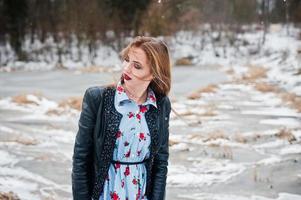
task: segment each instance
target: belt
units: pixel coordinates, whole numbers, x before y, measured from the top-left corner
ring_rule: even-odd
[[[133,162],[127,162],[119,161],[111,160],[111,163],[116,164],[127,165],[131,165],[142,164],[148,161],[148,159],[144,159],[143,161]]]

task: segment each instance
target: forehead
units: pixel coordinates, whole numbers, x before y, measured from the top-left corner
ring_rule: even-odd
[[[128,53],[129,58],[130,57],[132,61],[136,61],[142,64],[143,65],[147,65],[148,63],[148,59],[145,52],[140,48],[136,47],[132,47],[132,49],[131,47]]]

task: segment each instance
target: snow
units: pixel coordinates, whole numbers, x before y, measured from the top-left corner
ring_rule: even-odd
[[[25,62],[16,60],[16,56],[12,50],[11,46],[7,43],[3,46],[0,47],[0,55],[4,55],[1,59],[3,67],[4,65],[3,71],[25,70],[29,71],[36,70],[49,70],[57,68],[60,65],[68,69],[78,69],[84,67],[93,66],[97,66],[111,68],[117,68],[119,71],[121,64],[119,57],[118,52],[114,51],[113,48],[102,44],[100,41],[96,41],[95,49],[92,53],[93,56],[90,55],[89,50],[88,41],[79,42],[73,33],[68,41],[62,39],[60,43],[55,44],[52,36],[46,37],[45,43],[41,43],[36,36],[31,44],[30,36],[25,36],[25,41],[22,47],[23,51],[27,53],[28,59],[29,61]],[[58,64],[60,59],[62,64]],[[68,54],[65,52],[69,52]]]
[[[282,160],[279,156],[273,155],[271,157],[263,159],[257,162],[257,164],[264,165],[269,165],[281,162]]]
[[[5,151],[0,150],[0,166],[4,166],[9,164],[13,165],[18,161],[15,156],[12,155]]]
[[[59,185],[54,182],[50,180],[40,176],[25,169],[20,167],[16,167],[13,169],[5,167],[1,167],[0,170],[0,182],[3,183],[7,183],[3,185],[1,183],[0,186],[0,190],[3,191],[10,191],[12,187],[13,188],[17,191],[20,198],[26,200],[38,199],[38,195],[33,195],[37,192],[35,192],[40,184],[41,184],[45,185],[39,190],[43,190],[43,188],[47,187],[51,187],[52,189],[50,190],[57,189],[66,192],[70,191],[71,187],[72,186],[60,185]],[[49,192],[48,195],[50,195]]]
[[[301,113],[285,104],[279,96],[273,92],[262,93],[256,90],[253,84],[237,83],[236,82],[219,84],[215,93],[203,93],[200,99],[171,102],[172,106],[185,120],[179,119],[172,111],[170,125],[173,129],[183,128],[181,135],[170,134],[170,139],[176,143],[171,146],[171,155],[177,155],[181,153],[191,155],[183,163],[171,163],[168,167],[168,187],[203,187],[219,183],[227,184],[232,178],[244,173],[249,166],[258,165],[266,166],[280,164],[286,164],[285,159],[291,155],[298,157],[301,152],[301,120]],[[297,95],[301,96],[300,76],[295,75],[300,65],[300,56],[297,52],[301,47],[301,41],[296,38],[300,31],[292,28],[289,36],[285,32],[284,27],[280,26],[277,30],[269,32],[266,37],[266,42],[260,49],[256,48],[262,32],[251,31],[238,35],[239,39],[248,41],[249,45],[239,45],[238,50],[234,47],[228,45],[224,40],[215,46],[216,56],[208,36],[186,31],[180,31],[168,40],[174,61],[180,58],[190,56],[194,65],[201,67],[216,65],[223,71],[234,70],[234,77],[241,77],[247,74],[251,66],[259,66],[268,70],[264,83],[274,83],[279,87]],[[32,61],[28,62],[15,61],[16,57],[8,43],[0,47],[0,57],[6,64],[0,70],[4,71],[25,70],[51,70],[57,68],[58,56],[58,47],[64,50],[69,48],[70,54],[61,56],[63,68],[76,70],[89,66],[101,66],[115,71],[120,70],[120,61],[118,57],[118,52],[98,41],[93,62],[86,44],[80,44],[74,35],[69,43],[63,41],[59,44],[54,44],[53,37],[48,37],[44,44],[36,39],[30,44],[29,39],[25,40],[24,49],[29,54]],[[70,193],[71,185],[62,185],[19,166],[20,159],[10,151],[0,150],[0,184],[0,191],[8,191],[12,189],[23,199],[41,199],[51,195],[55,189],[63,193]],[[46,129],[42,127],[35,128],[31,127],[30,131],[17,129],[0,124],[0,132],[6,137],[17,136],[39,141],[33,147],[29,147],[31,154],[25,151],[23,146],[13,141],[2,141],[0,147],[12,149],[26,160],[33,159],[32,154],[45,151],[50,154],[58,156],[62,162],[71,163],[72,151],[62,150],[62,148],[69,148],[74,141],[75,132],[58,128]],[[16,122],[21,124],[32,123],[69,123],[78,119],[79,111],[73,109],[61,110],[57,102],[49,99],[32,94],[27,94],[26,99],[35,103],[27,104],[15,104],[10,96],[0,99],[0,108],[6,110],[27,112],[22,116],[14,116],[5,119],[6,124]],[[241,200],[290,200],[301,199],[299,194],[279,193],[277,197],[273,198],[261,196],[246,196],[230,194],[193,193],[195,194],[178,194],[184,199]],[[199,155],[192,157],[191,152],[197,153],[198,147],[211,151],[212,146],[222,149],[226,147],[233,153],[234,160],[221,159],[204,157]],[[288,128],[297,141],[290,142],[286,139],[279,139],[277,135],[283,126]],[[211,138],[207,134],[218,130],[224,130],[226,138]],[[235,160],[245,156],[244,152],[251,153],[248,163]],[[61,114],[52,116],[46,115],[47,111],[54,110],[65,111]],[[235,141],[234,133],[240,133],[242,139],[247,139],[246,143]],[[203,116],[209,109],[214,116]],[[203,123],[196,126],[188,126],[199,121]],[[59,158],[53,156],[48,160],[55,161]],[[245,126],[243,130],[239,129],[238,125]],[[201,49],[202,38],[205,44]],[[80,74],[83,72],[75,71],[74,73]],[[298,176],[300,180],[300,171]]]
[[[301,152],[301,145],[295,144],[297,145],[286,146],[288,147],[283,147],[280,151],[280,155],[293,154],[300,154]]]
[[[301,117],[301,113],[298,113],[294,110],[290,108],[280,107],[281,108],[274,107],[276,108],[264,108],[256,110],[246,110],[242,111],[242,114],[254,115],[258,115],[275,116],[292,117]]]
[[[272,142],[267,142],[260,144],[254,145],[254,148],[259,148],[257,149],[266,148],[276,148],[284,146],[288,144],[288,141],[277,139],[279,140],[270,141]]]
[[[301,140],[301,130],[293,130],[292,133],[298,142],[299,141]]]
[[[0,99],[0,108],[16,110],[30,113],[30,115],[22,116],[19,117],[19,121],[33,119],[38,120],[42,120],[40,121],[47,120],[58,121],[66,119],[71,116],[78,116],[80,112],[76,110],[71,108],[61,108],[58,103],[52,100],[50,100],[44,97],[40,97],[32,94],[25,95],[25,96],[27,100],[32,102],[34,103],[28,103],[20,104],[13,102],[12,98],[11,97],[7,97],[2,99]],[[47,112],[52,110],[56,110],[62,113],[63,114],[55,115],[48,115]]]
[[[275,119],[265,119],[260,121],[260,123],[265,124],[271,125],[275,125],[277,126],[281,125],[285,126],[289,128],[297,128],[301,126],[300,119],[288,118],[277,118]]]
[[[197,193],[193,194],[182,194],[178,196],[187,199],[209,200],[207,199],[214,200],[300,200],[301,196],[301,195],[294,194],[288,193],[279,193],[277,198],[270,198],[262,196],[253,195],[249,197],[247,196],[233,195],[229,194],[203,193]]]
[[[191,166],[187,167],[180,165],[171,165],[167,168],[169,172],[167,180],[168,184],[173,185],[180,187],[190,186],[191,187],[198,187],[204,185],[210,185],[215,183],[224,182],[237,175],[243,172],[246,168],[241,164],[237,164],[231,163],[226,160],[221,161],[216,159],[204,159],[198,160],[193,162]]]

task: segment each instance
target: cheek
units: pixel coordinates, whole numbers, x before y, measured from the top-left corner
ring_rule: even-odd
[[[134,72],[137,76],[145,78],[146,77],[152,76],[151,75],[151,73],[147,70],[135,70],[135,72]]]
[[[128,63],[125,61],[123,61],[122,64],[122,68],[123,70],[126,69]]]

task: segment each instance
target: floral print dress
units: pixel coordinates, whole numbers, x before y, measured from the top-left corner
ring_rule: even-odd
[[[149,157],[150,133],[145,118],[145,114],[151,106],[157,107],[155,94],[149,87],[148,92],[147,99],[143,104],[139,105],[135,102],[128,98],[127,94],[125,93],[123,85],[119,82],[116,89],[114,104],[117,111],[123,115],[120,123],[119,130],[116,134],[116,141],[112,160],[124,162],[139,162]],[[100,200],[148,200],[145,194],[146,186],[146,169],[144,164],[127,164],[111,163],[109,169],[104,185],[103,191],[99,199]]]

